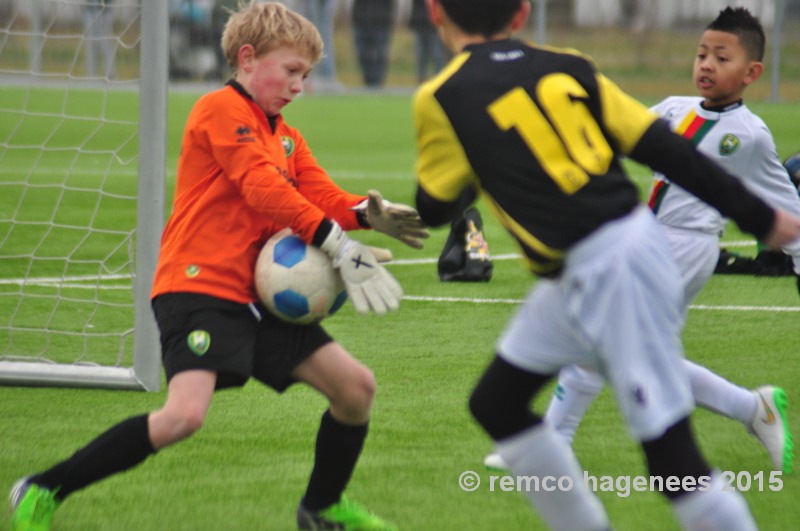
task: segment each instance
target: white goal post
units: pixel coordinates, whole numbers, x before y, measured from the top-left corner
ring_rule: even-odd
[[[157,391],[161,388],[160,344],[149,298],[163,224],[165,204],[169,18],[166,0],[11,0],[0,6],[0,143],[0,385],[87,387]]]

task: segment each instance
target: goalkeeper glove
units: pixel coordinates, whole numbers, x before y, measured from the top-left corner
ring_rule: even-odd
[[[331,231],[323,242],[320,248],[332,257],[334,267],[338,270],[347,292],[348,296],[359,313],[367,313],[371,311],[380,315],[384,314],[388,311],[397,310],[403,294],[401,286],[378,262],[375,255],[368,247],[355,240],[351,239],[347,235],[337,223],[333,222]]]
[[[370,246],[365,246],[371,253],[375,258],[379,264],[388,263],[393,260],[393,255],[391,251],[387,249]]]
[[[413,248],[419,249],[423,248],[422,240],[429,237],[429,233],[416,210],[406,205],[392,203],[383,199],[380,192],[371,189],[368,193],[368,198],[351,209],[362,213],[370,227],[377,231],[388,235],[399,240]]]

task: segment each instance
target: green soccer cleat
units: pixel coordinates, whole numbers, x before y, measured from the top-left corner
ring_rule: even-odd
[[[510,470],[508,466],[500,455],[499,453],[493,453],[495,452],[486,455],[484,461],[484,465],[489,471],[494,472],[498,472],[508,474]]]
[[[56,491],[52,491],[33,483],[27,477],[18,481],[12,488],[10,495],[11,506],[13,513],[11,525],[12,531],[49,531],[53,514],[60,502],[55,497]]]
[[[773,469],[788,474],[792,472],[794,456],[794,445],[793,438],[789,430],[787,413],[788,399],[784,390],[778,387],[770,386],[763,386],[753,391],[758,402],[758,406],[756,414],[748,429],[766,448],[772,461]]]
[[[340,501],[320,511],[316,512],[306,509],[301,502],[297,512],[297,522],[299,529],[308,530],[330,530],[353,531],[367,530],[396,531],[396,526],[371,513],[366,509],[342,496]]]

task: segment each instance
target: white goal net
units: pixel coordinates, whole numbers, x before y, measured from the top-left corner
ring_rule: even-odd
[[[0,383],[8,385],[55,385],[156,390],[160,385],[159,350],[147,298],[163,215],[166,73],[165,50],[149,49],[166,40],[166,28],[158,21],[163,3],[158,0],[77,0],[4,0],[0,5],[0,259]]]

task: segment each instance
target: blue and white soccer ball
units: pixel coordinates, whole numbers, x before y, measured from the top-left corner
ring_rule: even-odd
[[[347,300],[347,296],[344,285],[329,256],[318,248],[307,244],[300,238],[286,231],[278,234],[269,239],[258,256],[255,271],[255,283],[257,292],[260,299],[271,313],[285,321],[296,324],[307,324],[319,321],[333,314],[341,308]]]

